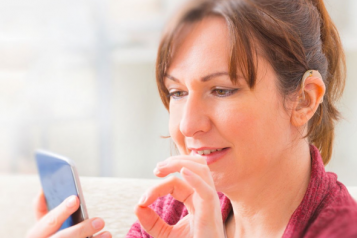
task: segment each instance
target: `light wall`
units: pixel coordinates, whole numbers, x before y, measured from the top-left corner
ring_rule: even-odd
[[[33,155],[34,149],[43,148],[68,156],[76,162],[80,175],[154,178],[152,171],[156,163],[176,152],[170,139],[160,138],[168,135],[168,113],[162,105],[156,89],[155,76],[155,65],[156,49],[164,23],[181,1],[147,0],[93,0],[89,1],[79,0],[14,0],[8,1],[0,0],[0,173],[36,173]],[[357,10],[357,1],[351,0],[347,1],[329,0],[326,4],[341,33],[347,56],[348,77],[344,97],[339,104],[344,118],[338,125],[333,159],[327,169],[337,173],[341,181],[348,185],[357,185],[357,87],[357,22],[354,14]]]

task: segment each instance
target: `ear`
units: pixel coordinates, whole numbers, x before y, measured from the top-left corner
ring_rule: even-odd
[[[293,126],[299,127],[305,125],[313,116],[321,103],[322,103],[326,88],[321,76],[319,72],[310,70],[304,76],[302,82],[301,88],[298,94],[297,99],[293,104],[293,108],[290,121]]]

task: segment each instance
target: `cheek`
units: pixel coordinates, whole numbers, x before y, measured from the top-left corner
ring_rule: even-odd
[[[249,107],[243,107],[239,106],[239,107],[236,106],[225,110],[221,110],[215,113],[217,116],[215,120],[215,124],[218,130],[226,139],[230,141],[234,144],[238,142],[239,143],[243,143],[248,140],[248,138],[252,136],[259,126],[258,114],[253,108]]]
[[[239,105],[233,105],[230,107],[225,109],[222,107],[213,114],[217,115],[215,118],[215,123],[222,135],[234,145],[232,146],[239,148],[238,153],[242,153],[246,156],[250,154],[258,154],[257,148],[270,149],[273,143],[277,143],[276,139],[282,135],[284,126],[281,120],[282,119],[281,110],[274,101],[265,103],[261,101],[260,102],[250,101]]]
[[[185,145],[184,137],[182,133],[180,132],[180,128],[181,112],[177,105],[175,106],[170,105],[169,124],[169,131],[171,138],[176,145],[180,151],[181,155],[183,153],[184,143]]]

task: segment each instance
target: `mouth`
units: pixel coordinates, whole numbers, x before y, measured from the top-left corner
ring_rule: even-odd
[[[213,163],[219,160],[224,157],[225,154],[227,154],[230,148],[229,147],[225,147],[223,148],[203,148],[191,149],[191,155],[194,155],[204,157],[206,160],[208,165]]]
[[[191,150],[195,153],[199,155],[208,155],[212,154],[228,149],[228,147],[224,148],[212,149],[201,149]]]

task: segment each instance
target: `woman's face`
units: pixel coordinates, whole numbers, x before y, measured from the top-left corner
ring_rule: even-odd
[[[258,57],[258,76],[254,89],[250,89],[244,78],[238,77],[237,83],[233,84],[228,76],[229,44],[228,30],[224,20],[217,17],[210,17],[196,24],[175,49],[173,59],[164,82],[171,96],[169,109],[170,113],[169,130],[172,138],[176,144],[181,154],[203,156],[207,160],[218,191],[224,192],[240,183],[264,177],[281,159],[285,149],[290,146],[293,136],[289,113],[284,107],[283,100],[277,88],[277,77],[269,64],[262,58]]]

